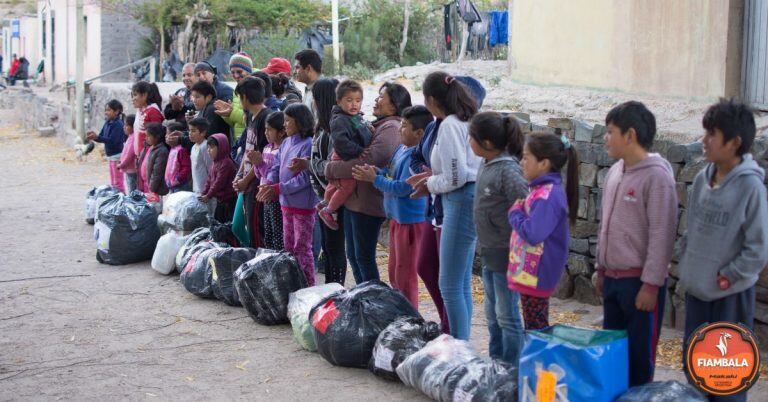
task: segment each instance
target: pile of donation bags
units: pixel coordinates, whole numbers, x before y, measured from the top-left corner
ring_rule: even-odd
[[[95,222],[99,206],[107,198],[115,194],[120,194],[119,190],[109,185],[104,185],[93,188],[87,193],[85,207],[85,219],[87,223],[93,225]]]
[[[94,226],[94,238],[97,244],[97,261],[112,265],[122,265],[149,260],[152,256],[160,236],[160,231],[157,225],[157,212],[147,201],[141,192],[134,191],[129,196],[117,193],[110,196],[103,201],[98,208],[97,217]]]

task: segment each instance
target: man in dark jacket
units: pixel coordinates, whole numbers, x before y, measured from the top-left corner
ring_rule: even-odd
[[[186,123],[185,115],[190,112],[194,113],[195,109],[191,99],[191,88],[197,81],[197,77],[194,72],[195,67],[195,63],[188,63],[183,66],[182,73],[182,83],[185,85],[169,97],[169,102],[164,109],[164,116],[166,120],[175,120],[179,122]]]

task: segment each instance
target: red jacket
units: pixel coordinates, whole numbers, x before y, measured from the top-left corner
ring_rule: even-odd
[[[209,171],[202,194],[209,198],[214,198],[220,201],[229,201],[235,198],[236,193],[232,185],[234,179],[237,172],[237,168],[230,156],[230,150],[229,141],[226,135],[219,133],[210,136],[218,141],[218,153]]]
[[[17,58],[12,60],[11,66],[8,72],[8,77],[13,77],[18,69],[18,68],[20,64],[20,60]]]

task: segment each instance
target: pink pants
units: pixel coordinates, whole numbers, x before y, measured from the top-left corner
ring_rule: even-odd
[[[120,192],[124,192],[124,177],[122,172],[118,170],[118,166],[120,162],[118,159],[114,161],[108,161],[109,165],[110,181],[111,186],[116,188],[120,190]]]
[[[345,204],[347,200],[354,192],[356,188],[356,179],[340,179],[338,180],[331,180],[326,187],[324,195],[324,200],[327,204],[327,208],[332,211],[336,211]]]
[[[428,222],[424,222],[412,224],[401,224],[390,219],[389,248],[389,260],[388,264],[389,278],[390,282],[394,288],[400,290],[414,307],[417,311],[419,306],[418,294],[419,296],[416,258],[418,254],[420,240],[422,236],[423,231],[431,230],[431,226]]]
[[[282,208],[283,230],[283,238],[285,250],[292,254],[296,259],[306,276],[309,286],[315,286],[314,258],[312,249],[313,241],[312,237],[315,219],[314,211],[308,214],[298,214],[286,208]]]

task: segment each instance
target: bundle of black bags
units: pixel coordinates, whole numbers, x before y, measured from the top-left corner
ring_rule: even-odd
[[[402,294],[380,281],[375,280],[362,283],[348,291],[342,291],[332,294],[318,303],[310,312],[310,319],[318,352],[331,364],[340,366],[366,368],[371,357],[374,346],[380,333],[399,317],[422,317]]]
[[[112,265],[121,265],[150,260],[154,252],[156,244],[160,236],[160,231],[157,225],[157,212],[147,201],[143,193],[134,190],[130,195],[114,194],[105,199],[98,208],[97,221],[94,227],[94,237],[97,242],[97,261]]]
[[[119,190],[109,185],[104,185],[92,188],[87,194],[85,212],[86,217],[85,219],[87,223],[93,225],[97,216],[97,212],[100,205],[105,199],[115,194],[120,194]]]
[[[438,324],[434,322],[425,322],[423,318],[406,316],[398,318],[379,334],[373,349],[371,358],[368,365],[369,370],[376,375],[389,380],[398,381],[396,369],[407,357],[421,349],[428,342],[440,335],[440,329]]]
[[[204,246],[212,241],[210,230],[207,228],[198,228],[193,231],[186,239],[184,243],[177,253],[175,262],[176,270],[180,273],[184,270],[192,255],[206,248],[211,248]]]
[[[180,275],[180,281],[187,291],[201,298],[214,298],[212,286],[212,269],[208,259],[212,254],[219,250],[224,250],[215,243],[210,243],[212,246],[192,255],[187,265]]]
[[[255,257],[257,253],[256,249],[248,248],[225,248],[212,251],[208,256],[208,263],[211,269],[212,281],[211,285],[214,296],[228,305],[233,306],[241,306],[234,284],[234,273],[241,265]]]
[[[518,372],[516,367],[480,357],[466,341],[458,340],[448,335],[442,335],[426,344],[423,348],[407,357],[396,369],[399,378],[407,385],[417,389],[434,400],[449,402],[457,400],[478,402],[485,401],[517,401],[517,392]]]
[[[287,308],[290,293],[308,286],[307,280],[296,259],[290,253],[264,249],[260,249],[254,258],[240,266],[234,274],[234,282],[239,300],[253,320],[262,325],[274,325],[288,323]]]

